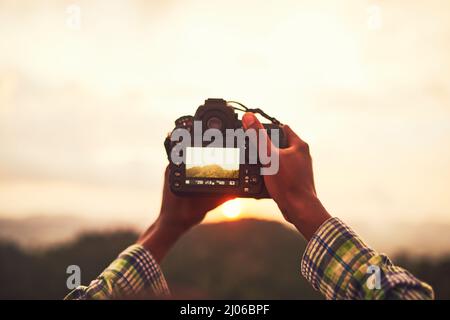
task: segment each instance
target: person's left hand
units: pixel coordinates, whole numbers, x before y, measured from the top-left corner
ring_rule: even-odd
[[[160,262],[170,248],[180,236],[194,226],[200,223],[204,218],[208,212],[227,201],[232,199],[232,197],[223,195],[199,196],[178,196],[171,192],[168,181],[168,174],[169,170],[167,166],[165,176],[163,192],[162,203],[159,217],[151,227],[141,235],[137,243],[142,245],[149,250],[157,261]]]
[[[198,224],[203,220],[207,213],[232,198],[233,197],[221,195],[201,196],[178,196],[171,192],[168,181],[169,170],[167,166],[165,173],[165,178],[162,203],[160,217],[161,222],[170,226],[185,229],[189,229]]]

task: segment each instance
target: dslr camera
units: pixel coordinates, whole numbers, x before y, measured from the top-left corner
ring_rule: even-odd
[[[257,198],[270,198],[261,173],[262,163],[256,145],[246,133],[236,111],[251,112],[259,114],[271,122],[263,124],[269,137],[273,138],[272,143],[279,148],[287,148],[287,142],[279,121],[265,113],[259,108],[251,109],[238,102],[219,99],[208,99],[196,111],[194,116],[185,116],[178,118],[175,122],[175,127],[165,140],[165,146],[169,161],[169,182],[171,191],[178,195],[192,196],[199,195],[227,194],[238,197]],[[274,131],[277,131],[276,137]]]

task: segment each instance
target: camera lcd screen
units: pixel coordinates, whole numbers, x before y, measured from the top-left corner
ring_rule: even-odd
[[[205,178],[228,179],[239,179],[240,149],[236,148],[192,147],[186,147],[186,177],[195,178]]]

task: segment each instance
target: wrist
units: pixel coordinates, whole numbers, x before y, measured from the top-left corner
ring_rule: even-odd
[[[153,225],[156,231],[174,236],[179,236],[188,231],[192,226],[186,223],[183,223],[177,220],[171,219],[166,218],[166,214],[160,214],[160,215]]]
[[[160,218],[158,218],[138,239],[137,243],[141,245],[150,252],[158,263],[162,261],[168,252],[175,243],[182,235],[186,230],[184,227],[177,225],[170,224]]]
[[[318,198],[314,194],[313,196],[302,198],[298,198],[291,202],[284,213],[288,217],[290,221],[303,236],[309,241],[322,224],[331,217]]]

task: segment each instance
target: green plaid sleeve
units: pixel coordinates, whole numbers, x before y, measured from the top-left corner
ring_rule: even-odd
[[[419,280],[406,270],[394,265],[385,255],[379,254],[370,248],[345,224],[337,218],[330,218],[317,231],[308,244],[301,263],[301,271],[304,277],[310,282],[314,289],[319,290],[328,299],[434,299],[433,289],[427,284]]]
[[[151,298],[159,298],[169,296],[169,290],[163,274],[159,266],[152,256],[143,246],[135,244],[131,246],[121,253],[99,277],[91,282],[89,286],[81,286],[75,289],[64,298],[70,300],[98,299]]]

